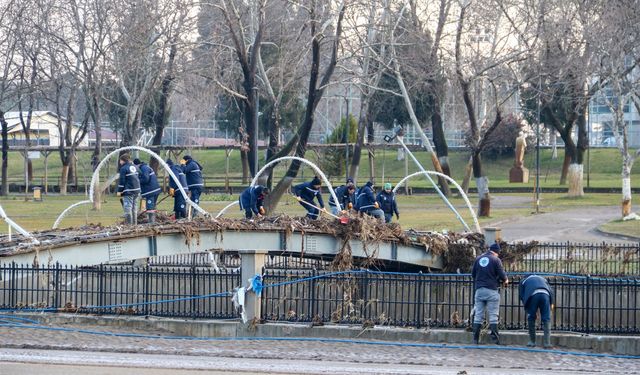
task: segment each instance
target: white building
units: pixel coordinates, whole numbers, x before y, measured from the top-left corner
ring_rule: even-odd
[[[64,123],[66,119],[58,116],[57,114],[49,111],[34,111],[31,115],[31,122],[29,134],[32,146],[59,146],[61,141],[61,137],[58,125],[58,118]],[[26,141],[25,133],[22,127],[20,117],[20,112],[7,112],[4,117],[8,125],[8,140],[10,146],[16,146],[25,145]],[[77,135],[80,129],[75,123],[72,127],[72,139]],[[78,146],[88,146],[88,141],[86,135]],[[29,112],[22,112],[23,119],[25,120]]]

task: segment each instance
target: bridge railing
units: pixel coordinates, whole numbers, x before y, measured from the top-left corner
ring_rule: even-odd
[[[620,276],[626,275],[631,276],[640,275],[640,243],[605,243],[546,242],[548,243],[532,243],[531,252],[518,254],[517,247],[526,248],[529,244],[511,244],[516,250],[513,256],[503,260],[506,270],[516,272],[538,272],[572,274],[577,275]]]

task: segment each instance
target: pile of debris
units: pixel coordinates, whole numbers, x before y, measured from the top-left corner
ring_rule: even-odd
[[[138,226],[119,225],[107,227],[98,224],[91,224],[76,228],[67,228],[33,233],[41,242],[37,246],[16,235],[11,242],[6,237],[0,240],[0,251],[18,251],[41,250],[54,247],[61,244],[72,242],[86,242],[107,237],[116,237],[121,238],[158,235],[173,233],[183,233],[186,241],[199,241],[199,232],[205,230],[214,232],[233,231],[284,231],[287,236],[294,232],[328,234],[342,240],[342,250],[334,260],[334,269],[349,269],[353,266],[349,239],[359,239],[369,250],[371,265],[376,261],[376,247],[381,242],[396,242],[407,245],[411,244],[424,246],[424,250],[444,257],[445,271],[452,272],[468,272],[476,255],[480,253],[483,246],[484,236],[478,233],[432,232],[405,231],[396,223],[385,224],[374,218],[367,215],[350,214],[347,220],[337,220],[333,218],[321,218],[317,220],[310,220],[305,217],[292,217],[285,215],[263,217],[254,220],[221,218],[199,217],[190,221],[183,220],[173,221],[171,217],[164,215],[157,216],[155,225],[145,225],[141,222]],[[359,266],[368,266],[366,261]]]

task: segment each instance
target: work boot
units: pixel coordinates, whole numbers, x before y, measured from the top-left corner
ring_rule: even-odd
[[[543,341],[543,347],[546,348],[550,348],[552,347],[551,343],[550,334],[550,321],[547,321],[543,322],[543,334],[544,332]]]
[[[527,344],[528,347],[535,347],[536,343],[536,333],[535,320],[528,320],[528,327],[529,341]]]
[[[473,343],[476,345],[478,345],[481,331],[481,324],[476,324],[474,323],[472,327],[473,337]]]
[[[124,215],[125,219],[125,223],[131,225],[133,223],[132,216],[133,215],[127,214]]]
[[[155,223],[156,213],[154,212],[149,212],[148,214],[147,212],[148,222],[150,224],[151,224]]]
[[[490,336],[492,340],[495,345],[499,345],[500,343],[499,339],[499,335],[498,331],[497,324],[490,324]]]

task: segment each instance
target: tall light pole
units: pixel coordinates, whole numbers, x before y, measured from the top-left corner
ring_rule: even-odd
[[[253,137],[252,142],[252,146],[254,149],[254,173],[257,173],[259,169],[258,159],[258,143],[259,121],[259,105],[258,86],[253,86],[255,106],[254,117],[254,131],[252,137]]]
[[[350,85],[345,97],[346,107],[346,113],[345,126],[343,134],[343,142],[345,145],[345,182],[348,177],[349,169],[349,143],[350,121],[349,106]]]
[[[536,214],[540,213],[540,127],[542,122],[540,117],[541,115],[541,95],[542,91],[541,82],[541,78],[539,74],[539,81],[537,97],[537,115],[536,138],[536,168],[535,191],[535,210]]]

